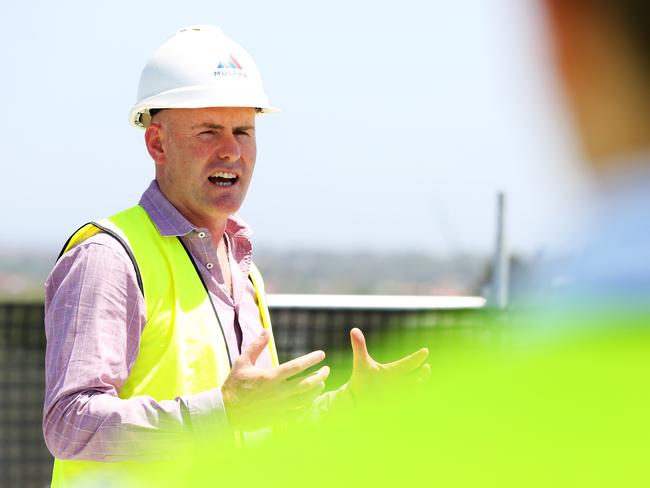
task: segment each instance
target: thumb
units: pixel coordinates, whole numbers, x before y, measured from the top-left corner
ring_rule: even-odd
[[[353,359],[353,369],[368,361],[369,357],[369,353],[368,353],[364,335],[361,330],[357,328],[353,328],[350,332],[351,343],[352,347]]]
[[[256,361],[262,352],[266,347],[268,343],[270,335],[268,330],[264,329],[260,335],[243,351],[240,357],[245,361],[252,365],[254,365]]]

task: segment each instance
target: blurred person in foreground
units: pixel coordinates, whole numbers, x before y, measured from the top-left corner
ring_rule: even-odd
[[[392,381],[409,382],[427,374],[425,348],[390,364],[378,364],[368,354],[361,330],[352,329],[353,369],[350,381],[339,390],[322,395],[329,367],[299,376],[326,356],[319,350],[279,365],[261,278],[253,263],[249,227],[235,214],[243,203],[253,174],[256,157],[255,121],[257,114],[276,111],[268,103],[257,69],[247,52],[214,26],[197,26],[181,29],[156,51],[142,72],[137,102],[130,115],[131,124],[144,130],[145,145],[155,164],[155,177],[136,206],[105,219],[84,225],[70,237],[46,283],[46,388],[43,428],[46,444],[55,457],[53,486],[84,486],[85,476],[100,468],[117,486],[126,462],[141,458],[158,459],[181,442],[189,432],[214,434],[202,453],[218,468],[226,458],[224,438],[243,444],[274,426],[299,420],[342,403],[359,402]]]
[[[543,0],[550,26],[559,76],[563,84],[589,166],[597,180],[599,197],[595,228],[588,238],[585,251],[568,271],[572,282],[567,290],[568,302],[585,309],[609,307],[619,313],[634,309],[650,307],[650,2],[644,0]]]

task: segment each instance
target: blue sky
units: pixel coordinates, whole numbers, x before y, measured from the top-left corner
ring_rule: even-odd
[[[370,2],[339,1],[317,2],[266,1],[226,2],[196,0],[169,2],[143,0],[136,2],[13,2],[6,5],[0,34],[5,64],[0,82],[5,112],[0,121],[0,153],[5,177],[0,180],[3,231],[0,246],[58,247],[82,222],[107,216],[135,203],[153,176],[153,164],[144,150],[143,133],[127,124],[128,111],[133,104],[140,72],[152,51],[182,25],[215,23],[251,53],[261,72],[271,103],[283,112],[258,120],[258,160],[253,184],[240,214],[254,227],[257,246],[384,250],[424,250],[432,253],[489,252],[494,241],[494,201],[497,190],[506,190],[509,200],[508,238],[514,251],[530,253],[559,246],[574,223],[570,217],[586,198],[589,187],[544,47],[543,23],[534,0],[489,0]]]

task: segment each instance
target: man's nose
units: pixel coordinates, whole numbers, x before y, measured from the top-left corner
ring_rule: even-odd
[[[236,161],[240,158],[241,154],[239,144],[237,140],[233,134],[230,133],[223,136],[218,149],[217,155],[220,160],[227,161]]]

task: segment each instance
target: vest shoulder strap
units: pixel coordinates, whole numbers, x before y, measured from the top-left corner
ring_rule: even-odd
[[[57,261],[68,251],[80,244],[89,238],[101,232],[105,233],[117,240],[126,253],[134,267],[137,281],[140,292],[144,295],[144,291],[142,277],[140,270],[127,238],[119,227],[114,224],[108,219],[103,219],[97,222],[89,222],[83,225],[72,234],[65,243],[58,256]]]

